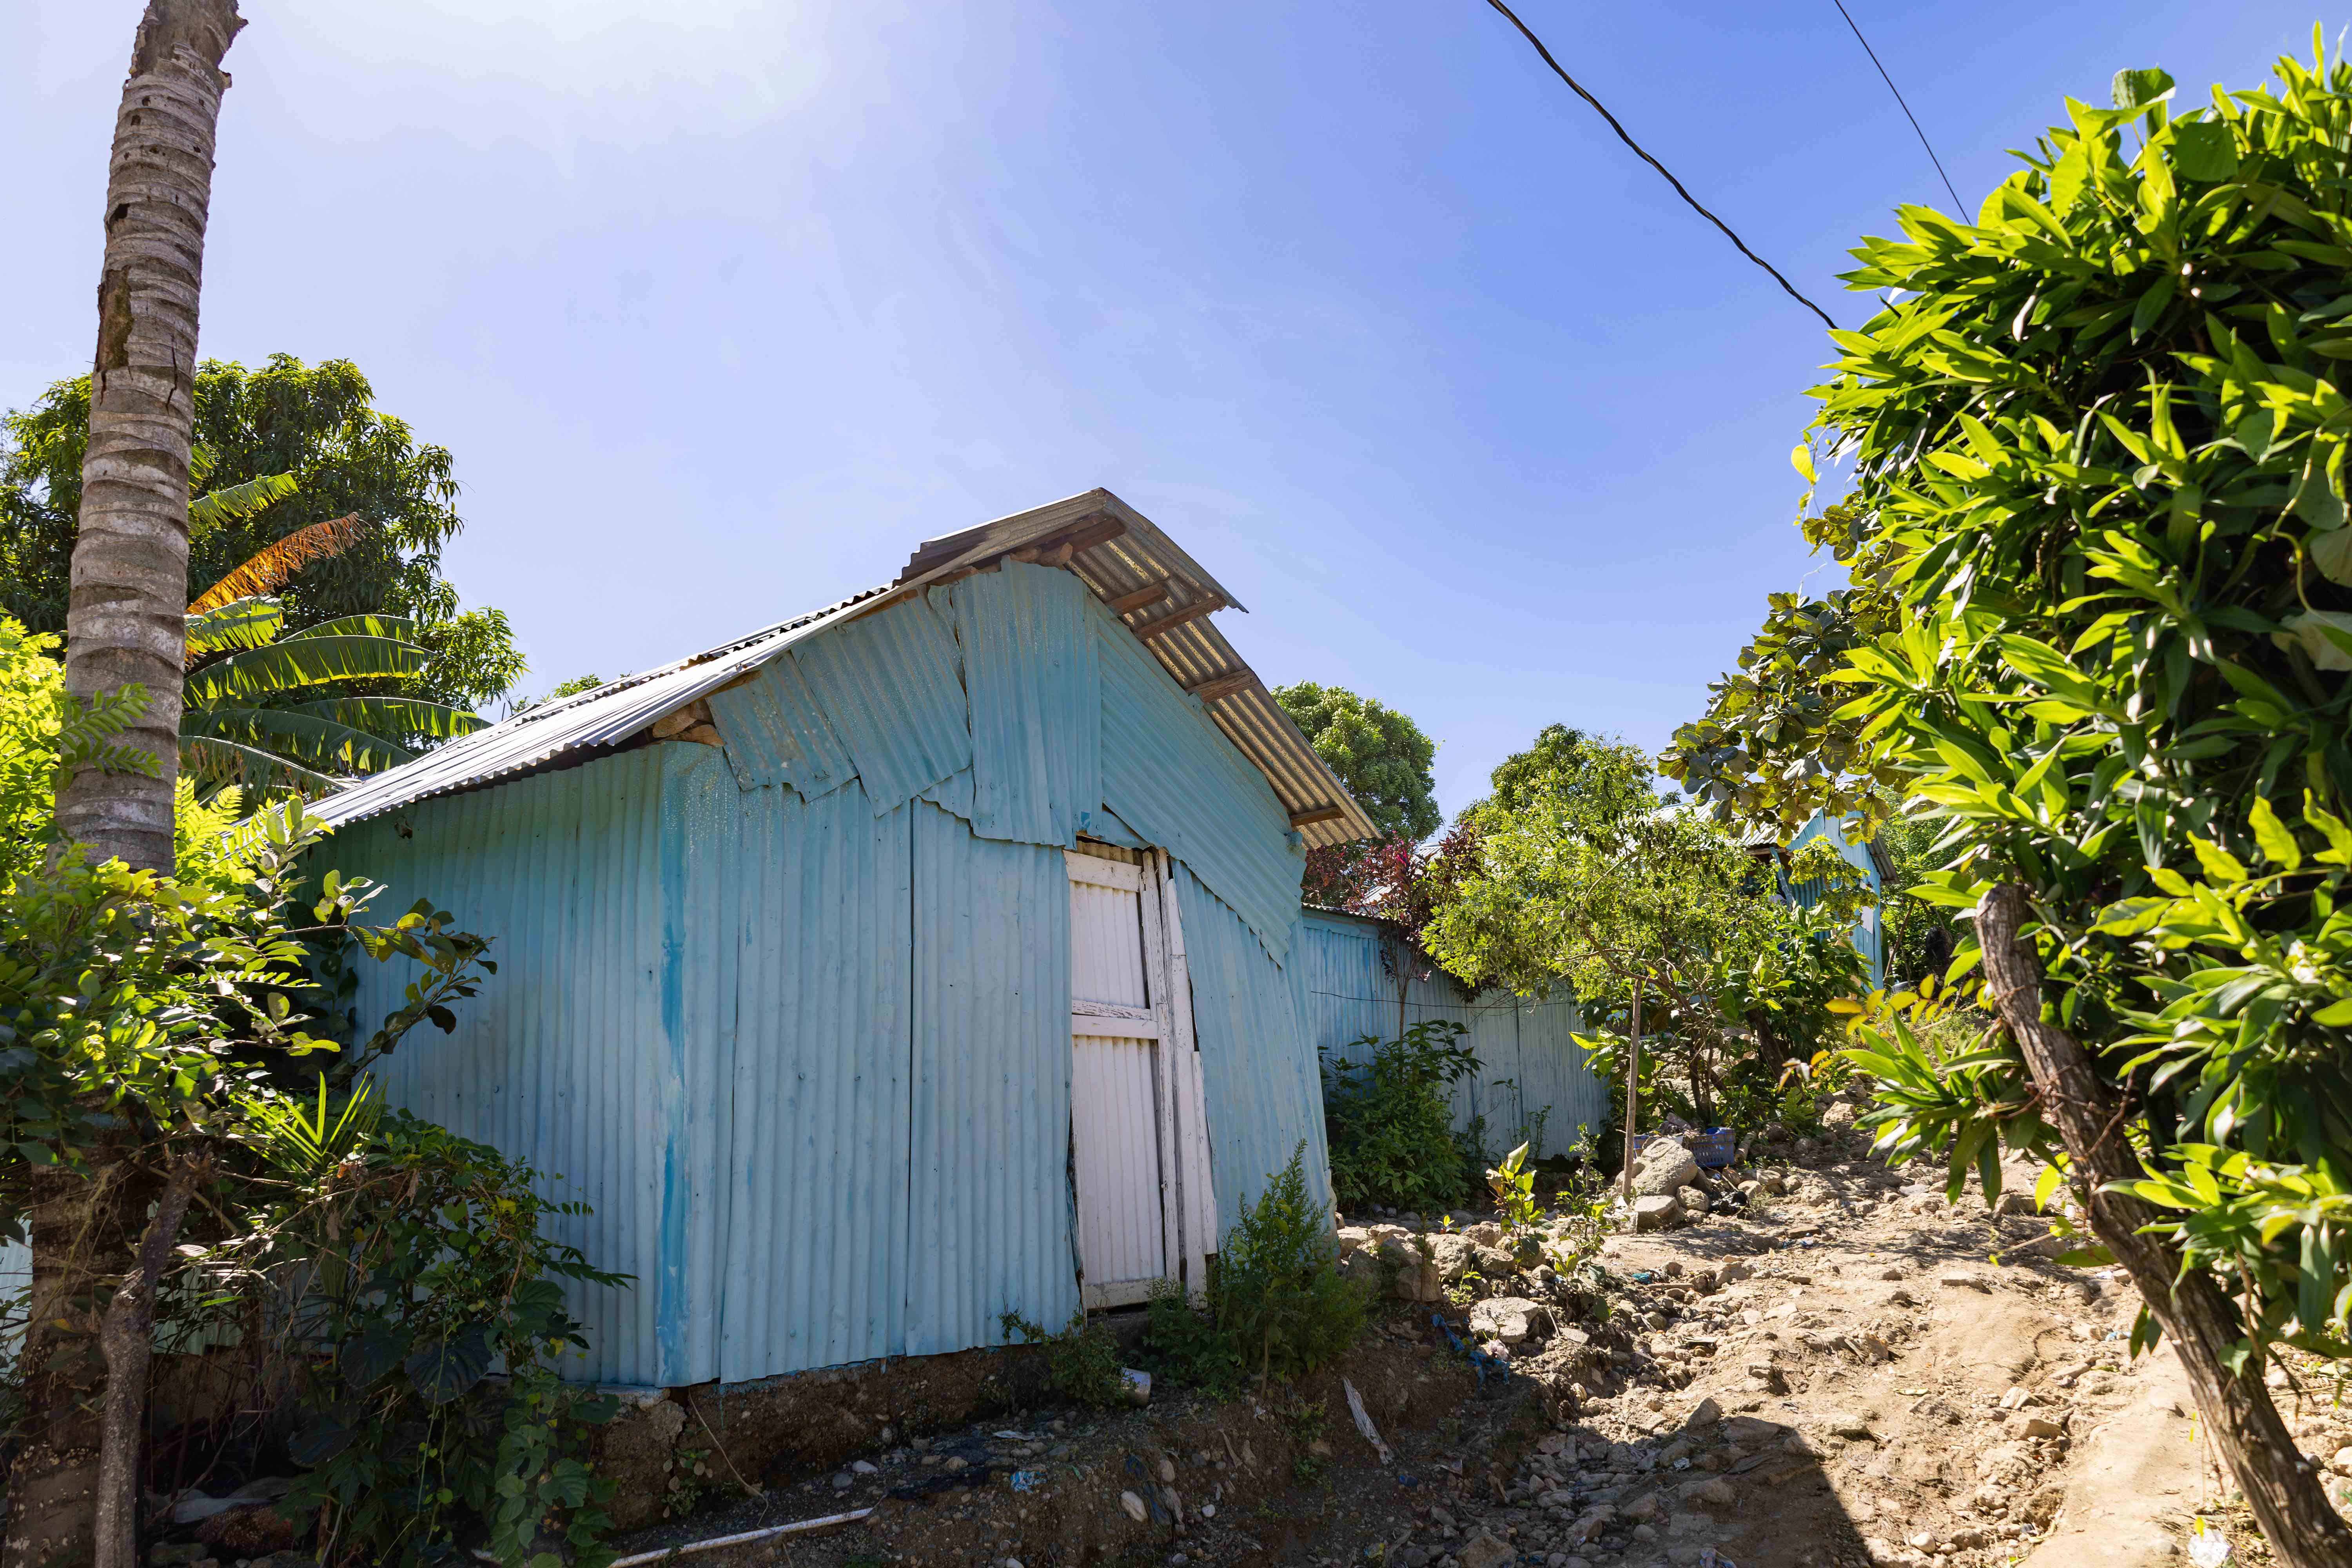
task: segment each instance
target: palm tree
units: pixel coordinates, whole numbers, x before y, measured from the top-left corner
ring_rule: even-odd
[[[364,535],[367,525],[351,514],[298,531],[257,552],[187,605],[184,700],[180,725],[179,763],[206,795],[233,784],[253,793],[328,793],[351,774],[375,772],[414,759],[416,741],[448,739],[484,727],[488,721],[460,709],[408,696],[326,694],[295,701],[289,698],[352,681],[410,679],[424,671],[431,654],[411,640],[416,626],[409,617],[381,614],[347,616],[287,634],[282,605],[274,595],[308,563],[339,552]],[[243,516],[293,490],[292,477],[280,474],[198,499],[191,516],[210,502]]]
[[[110,150],[96,345],[68,620],[67,693],[86,707],[144,694],[142,714],[117,739],[143,765],[134,772],[85,758],[60,779],[57,816],[61,836],[93,858],[169,873],[174,867],[173,791],[184,653],[189,478],[203,257],[220,103],[230,80],[220,64],[242,23],[235,0],[149,0],[134,43]],[[91,1172],[53,1170],[37,1182],[30,1217],[33,1272],[17,1450],[11,1468],[5,1568],[93,1559],[98,1568],[129,1568],[137,1562],[137,1453],[145,1405],[154,1287],[196,1177],[193,1165],[175,1168],[147,1222],[136,1145],[126,1142]]]

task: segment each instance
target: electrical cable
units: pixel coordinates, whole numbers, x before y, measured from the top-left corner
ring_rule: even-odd
[[[1967,210],[1921,126],[1884,66],[1841,0],[1832,0],[1837,7],[1908,119],[1953,201],[1956,217],[1966,219]]]
[[[1506,18],[1528,41],[1554,73],[1607,121],[1622,142],[1665,178],[1684,202],[1715,226],[1744,256],[1772,277],[1790,297],[1808,308],[1833,331],[1837,326],[1827,312],[1796,289],[1784,276],[1758,255],[1721,219],[1699,203],[1666,167],[1634,141],[1605,106],[1571,77],[1553,56],[1539,37],[1501,0],[1486,0],[1491,7]]]

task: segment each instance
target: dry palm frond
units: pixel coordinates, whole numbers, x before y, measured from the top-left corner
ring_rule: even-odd
[[[242,597],[271,594],[289,582],[302,567],[318,559],[338,554],[364,536],[369,526],[355,513],[304,527],[262,549],[223,577],[187,607],[190,615],[203,614]]]

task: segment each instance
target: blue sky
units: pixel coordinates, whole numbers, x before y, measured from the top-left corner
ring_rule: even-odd
[[[646,667],[890,577],[916,541],[1102,484],[1156,518],[1251,607],[1219,623],[1269,681],[1337,680],[1412,712],[1438,740],[1441,802],[1458,809],[1497,760],[1554,719],[1662,744],[1754,626],[1765,595],[1818,569],[1789,522],[1800,486],[1788,463],[1826,346],[1819,324],[1676,201],[1479,1],[763,3],[748,0],[246,0],[222,132],[202,324],[208,355],[351,357],[373,377],[380,405],[456,453],[467,528],[448,563],[466,598],[508,610],[534,664],[525,688]],[[1523,0],[1519,12],[1654,153],[1842,323],[1866,313],[1832,279],[1857,235],[1888,231],[1895,203],[1945,200],[1931,166],[1830,0],[1590,6]],[[2259,0],[2008,0],[1962,6],[1849,0],[1972,206],[2070,93],[2101,102],[2116,67],[2162,64],[2189,87],[2253,85],[2280,50],[2307,48],[2313,12]],[[0,137],[16,149],[0,271],[0,405],[17,407],[89,361],[107,143],[139,0],[20,0],[0,11]]]

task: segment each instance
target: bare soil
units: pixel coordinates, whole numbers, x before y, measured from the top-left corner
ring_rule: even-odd
[[[2128,1354],[2137,1300],[2119,1276],[2056,1265],[2046,1220],[2025,1212],[1994,1215],[1973,1187],[1958,1204],[1871,1161],[1858,1139],[1838,1131],[1716,1182],[1722,1195],[1764,1169],[1788,1188],[1670,1232],[1612,1237],[1599,1255],[1610,1284],[1600,1310],[1537,1275],[1509,1274],[1472,1289],[1538,1301],[1549,1324],[1509,1352],[1509,1375],[1482,1378],[1462,1352],[1471,1300],[1391,1305],[1381,1325],[1339,1365],[1293,1386],[1221,1405],[1162,1385],[1150,1408],[1108,1415],[1036,1405],[869,1450],[854,1469],[769,1473],[763,1497],[720,1502],[621,1543],[628,1552],[855,1509],[874,1512],[849,1525],[692,1558],[700,1563],[865,1568],[897,1563],[1060,1568],[1089,1563],[1407,1568],[1858,1567],[1871,1563],[2123,1568],[2179,1561],[2198,1529],[2226,1533],[2241,1563],[2268,1560],[2247,1516],[2199,1451],[2185,1384],[2169,1353]],[[2278,1391],[2306,1450],[2324,1468],[2352,1445],[2352,1414],[2324,1380]],[[1389,1455],[1357,1430],[1346,1399],[1353,1386]],[[2006,1183],[2028,1192],[2032,1173],[2015,1169]]]

